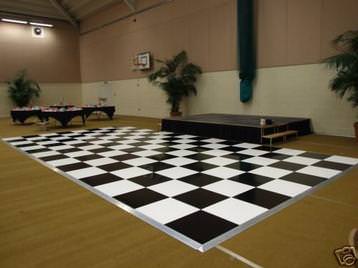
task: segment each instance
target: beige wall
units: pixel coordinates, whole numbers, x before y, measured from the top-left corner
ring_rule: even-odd
[[[353,124],[358,118],[357,110],[352,108],[348,102],[337,97],[328,89],[328,85],[333,73],[328,71],[325,66],[319,64],[301,65],[285,67],[262,68],[258,70],[258,74],[256,83],[253,94],[253,101],[245,105],[239,101],[239,85],[237,72],[233,71],[214,73],[205,73],[199,83],[199,92],[197,97],[190,98],[188,105],[190,114],[207,113],[211,112],[216,113],[223,113],[242,114],[284,116],[301,117],[307,117],[312,119],[313,126],[315,133],[344,136],[353,136]]]
[[[30,77],[40,82],[72,82],[80,82],[79,55],[79,51],[78,32],[75,31],[72,26],[66,23],[55,23],[55,28],[44,28],[45,34],[44,38],[36,38],[32,36],[32,28],[27,25],[23,25],[0,22],[0,82],[10,80],[20,69],[27,69]]]
[[[142,77],[146,74],[131,71],[131,61],[136,52],[151,51],[157,59],[169,57],[183,49],[187,50],[192,61],[202,66],[205,72],[232,70],[236,69],[236,0],[175,0],[170,3],[84,35],[80,39],[82,80],[86,82],[128,79]],[[358,28],[358,20],[356,14],[358,7],[358,0],[256,0],[257,55],[259,67],[267,67],[297,65],[317,63],[334,52],[329,42],[339,34],[345,31]],[[113,20],[129,13],[129,9],[124,5],[119,5],[86,20],[82,24],[82,32]],[[160,1],[158,0],[141,0],[139,9]]]
[[[39,99],[35,100],[34,105],[49,105],[58,103],[63,100],[67,103],[78,105],[82,105],[82,87],[81,83],[40,83],[41,91],[41,96]],[[8,88],[6,83],[0,83],[0,117],[8,117],[10,113],[11,108],[14,106],[8,96]]]
[[[336,97],[328,88],[329,81],[334,73],[328,71],[323,65],[316,64],[285,67],[259,68],[252,103],[244,104],[239,101],[239,83],[237,71],[210,72],[203,75],[198,84],[198,95],[190,98],[182,104],[185,114],[218,113],[287,116],[298,117],[307,117],[312,119],[313,126],[315,133],[344,136],[353,136],[353,122],[357,121],[357,112],[346,101]],[[117,106],[117,114],[132,115],[163,118],[169,115],[169,107],[165,104],[166,98],[161,90],[150,85],[146,78],[128,80],[110,81],[111,93],[113,97],[111,101]],[[83,103],[95,103],[98,97],[103,95],[103,82],[83,83]]]
[[[48,105],[58,103],[63,98],[67,101],[78,105],[82,103],[79,62],[79,37],[77,33],[70,24],[55,22],[55,28],[44,28],[45,33],[44,38],[36,38],[32,36],[32,28],[27,25],[22,25],[0,22],[0,117],[9,116],[9,111],[13,105],[8,97],[7,86],[4,81],[12,79],[20,69],[27,69],[29,77],[39,82],[42,89],[41,98],[36,102],[43,105]]]

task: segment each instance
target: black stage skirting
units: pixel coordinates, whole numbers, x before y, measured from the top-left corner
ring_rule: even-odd
[[[312,133],[310,119],[306,118],[291,118],[287,117],[265,116],[239,115],[221,114],[203,114],[187,116],[167,118],[162,120],[162,130],[165,131],[218,138],[230,140],[237,140],[258,143],[262,142],[261,135],[270,134],[274,132],[288,130],[297,130],[300,135],[306,135]],[[268,125],[264,127],[260,126],[260,119],[264,118],[272,120],[272,125]]]

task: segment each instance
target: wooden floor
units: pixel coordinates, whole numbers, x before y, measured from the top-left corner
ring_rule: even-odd
[[[242,263],[215,248],[205,253],[199,253],[100,198],[69,180],[10,148],[1,141],[0,151],[0,267],[125,267],[247,267]],[[332,251],[347,244],[348,235],[351,229],[358,227],[358,168],[346,173],[343,177],[220,245],[264,267],[339,267]],[[352,139],[326,136],[311,135],[286,143],[285,147],[301,149],[318,152],[358,157],[358,143]],[[130,117],[121,117],[112,121],[90,120],[86,128],[123,125],[159,129],[159,120]],[[12,126],[9,119],[0,119],[0,137],[43,133],[37,125]],[[84,128],[79,125],[72,125],[69,129]],[[52,127],[49,132],[58,131]]]

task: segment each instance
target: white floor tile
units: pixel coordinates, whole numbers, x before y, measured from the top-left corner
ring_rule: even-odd
[[[166,154],[172,155],[180,157],[183,157],[195,154],[197,153],[189,150],[177,150],[175,151],[167,152]]]
[[[202,161],[202,162],[215,165],[218,166],[224,166],[232,164],[238,162],[237,160],[229,159],[230,158],[218,157],[214,157]]]
[[[106,157],[111,157],[123,155],[127,154],[129,153],[117,150],[113,150],[115,151],[111,151],[100,153],[98,153],[98,155]]]
[[[115,163],[119,162],[118,161],[110,158],[98,158],[100,159],[95,159],[87,161],[84,162],[87,164],[93,166],[99,166]]]
[[[213,156],[222,156],[230,154],[232,154],[232,152],[230,151],[222,150],[218,149],[214,149],[212,150],[204,151],[201,153]]]
[[[256,148],[261,146],[262,145],[251,143],[240,143],[233,146],[242,148],[251,149]]]
[[[165,224],[198,211],[199,209],[179,201],[169,198],[138,208],[138,211],[148,217],[162,224]]]
[[[66,165],[71,164],[79,163],[80,161],[76,159],[72,158],[66,158],[62,159],[46,162],[48,164],[55,167],[62,166]]]
[[[178,143],[192,143],[197,141],[193,139],[176,139],[178,140],[173,140],[173,142]]]
[[[343,164],[352,165],[357,165],[358,163],[358,158],[346,157],[334,155],[334,156],[329,157],[326,159],[324,160],[329,161]]]
[[[97,145],[89,145],[87,146],[81,147],[82,150],[92,150],[104,148],[103,146]]]
[[[160,154],[161,153],[156,151],[150,150],[142,150],[144,151],[135,152],[131,154],[143,157],[149,157],[151,156]]]
[[[310,189],[312,187],[304,185],[288,181],[277,179],[261,185],[258,188],[266,190],[284,195],[288,196],[293,197],[306,191]]]
[[[341,171],[332,169],[325,168],[319,167],[309,166],[302,169],[295,171],[298,173],[299,173],[316,176],[323,178],[329,179],[341,173]]]
[[[316,163],[321,161],[320,159],[316,159],[305,157],[297,156],[294,156],[287,158],[282,161],[293,163],[305,165],[312,165]]]
[[[202,142],[213,143],[218,143],[226,141],[227,140],[215,138],[210,138],[202,140]]]
[[[271,167],[261,167],[250,171],[250,173],[256,174],[259,175],[277,179],[292,173],[292,171]]]
[[[182,166],[197,162],[198,161],[189,158],[181,157],[175,157],[177,158],[173,158],[162,161],[161,162],[171,165],[176,166]]]
[[[187,144],[178,144],[176,145],[170,146],[170,147],[175,149],[182,150],[190,149],[196,147],[195,145]]]
[[[166,169],[161,171],[155,172],[158,174],[169,178],[176,179],[192,175],[197,173],[197,172],[192,170],[180,167],[173,167],[175,168]]]
[[[217,182],[207,185],[203,187],[202,188],[230,197],[232,197],[252,189],[255,187],[249,186],[249,185],[229,180],[222,180]]]
[[[225,179],[227,179],[245,173],[245,172],[235,169],[233,169],[225,167],[219,167],[211,169],[202,172],[202,173],[220,178]]]
[[[247,149],[245,150],[240,151],[237,153],[253,156],[260,156],[268,153],[268,151],[261,150],[255,149]]]
[[[199,188],[195,186],[181,181],[175,180],[172,180],[165,182],[148,187],[148,188],[152,190],[160,193],[167,196],[171,197],[184,193],[191,191],[197,188]]]
[[[146,145],[138,147],[146,150],[153,150],[165,147],[163,145],[153,144],[149,144],[151,145]]]
[[[176,136],[177,138],[184,139],[190,139],[198,137],[193,135],[188,135],[184,134],[186,135],[180,135]]]
[[[144,157],[140,157],[138,158],[131,159],[129,160],[123,161],[123,163],[133,166],[138,166],[150,164],[156,162],[155,160]]]
[[[105,184],[95,187],[94,188],[107,195],[112,197],[115,196],[127,193],[138,190],[144,188],[143,186],[127,180],[119,180],[121,181],[117,181],[110,183]]]
[[[39,158],[51,156],[57,155],[61,154],[55,151],[49,151],[47,152],[43,152],[31,154],[35,157]]]
[[[21,150],[25,151],[36,150],[41,149],[45,149],[46,147],[38,145],[33,145],[35,146],[21,147]]]
[[[233,199],[230,198],[215,204],[204,209],[204,211],[214,215],[230,221],[237,224],[242,224],[258,216],[267,211],[267,209],[262,207],[239,200]]]
[[[267,158],[265,157],[254,157],[250,158],[242,160],[242,162],[245,162],[253,164],[265,166],[273,164],[279,162],[279,160]]]
[[[110,149],[117,150],[124,150],[133,148],[135,147],[131,145],[121,144],[122,145],[117,145],[109,147]]]
[[[78,151],[76,152],[66,153],[65,155],[69,157],[74,157],[72,158],[78,157],[90,155],[93,155],[93,153],[88,151]]]
[[[137,167],[131,167],[133,168],[128,168],[112,172],[111,173],[122,178],[127,179],[136,177],[146,175],[151,173],[150,171]]]
[[[305,151],[292,149],[284,148],[277,150],[274,152],[277,153],[287,155],[295,156],[300,154],[305,153]]]
[[[203,148],[214,149],[221,149],[227,147],[228,147],[228,145],[217,143],[210,143],[212,144],[208,144],[202,145]]]
[[[72,171],[70,171],[66,173],[73,177],[77,179],[81,179],[84,178],[98,175],[106,173],[107,172],[103,170],[96,167],[88,167],[90,168],[86,168]]]

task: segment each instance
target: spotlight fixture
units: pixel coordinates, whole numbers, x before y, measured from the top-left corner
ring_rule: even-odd
[[[41,35],[42,33],[42,29],[39,27],[35,27],[34,29],[33,27],[34,34],[37,35]]]
[[[2,18],[1,21],[6,22],[13,23],[24,24],[28,24],[28,22],[26,21],[20,20],[10,19]]]
[[[30,25],[36,26],[47,27],[53,27],[53,25],[51,24],[42,23],[34,22],[30,22]]]

